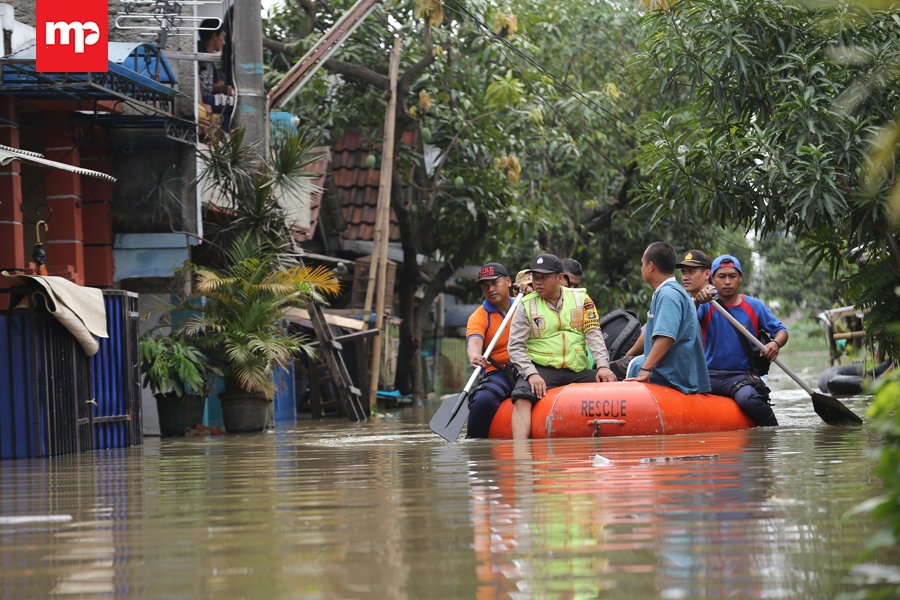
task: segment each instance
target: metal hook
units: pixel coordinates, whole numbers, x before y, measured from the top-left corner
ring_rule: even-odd
[[[35,208],[35,212],[38,218],[38,222],[44,222],[45,226],[52,218],[53,212],[51,207],[45,203],[40,203]],[[20,204],[20,209],[25,219],[32,224],[37,224],[37,222],[31,219],[28,215],[25,210],[24,204]]]

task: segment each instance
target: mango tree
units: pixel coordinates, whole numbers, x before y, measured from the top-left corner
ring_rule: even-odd
[[[395,34],[405,38],[398,103],[398,135],[406,127],[420,127],[419,144],[413,148],[396,144],[393,208],[399,220],[405,259],[400,276],[401,340],[398,386],[419,396],[423,390],[418,355],[432,302],[458,266],[500,259],[514,270],[542,250],[581,259],[599,305],[641,307],[649,298],[638,271],[641,252],[649,241],[666,238],[680,248],[711,246],[713,231],[701,223],[673,219],[655,224],[632,203],[632,193],[642,176],[635,161],[637,142],[631,129],[634,119],[653,102],[633,90],[640,78],[627,66],[637,43],[637,11],[608,3],[552,3],[536,7],[523,2],[504,4],[406,1],[374,13],[288,108],[324,136],[338,136],[345,127],[361,128],[376,140],[380,135],[388,70],[387,51]],[[311,44],[298,30],[296,12],[277,15],[267,24],[269,37],[281,36],[288,44],[271,43],[271,80]],[[443,266],[435,275],[425,274],[414,259],[417,254],[439,260]],[[319,12],[317,27],[327,27],[335,15]],[[347,3],[336,2],[329,7],[338,15]],[[435,154],[425,158],[425,142]]]
[[[900,57],[900,27],[895,13],[838,4],[785,3],[774,0],[694,0],[651,9],[642,25],[647,39],[641,61],[660,98],[671,99],[641,119],[641,168],[653,176],[641,186],[640,199],[663,214],[705,219],[721,225],[738,223],[763,235],[779,231],[798,238],[811,253],[813,266],[823,260],[836,275],[846,260],[863,266],[844,280],[845,293],[859,306],[872,309],[866,320],[869,332],[884,332],[888,323],[900,319],[900,307],[894,291],[900,280],[900,250],[896,212],[891,210],[891,191],[896,183],[896,129],[891,127],[900,95],[895,71]],[[891,335],[879,338],[887,349],[898,349]]]

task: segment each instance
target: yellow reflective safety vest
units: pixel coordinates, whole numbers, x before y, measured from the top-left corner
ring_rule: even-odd
[[[534,291],[523,298],[523,304],[531,326],[531,332],[526,344],[527,353],[532,362],[538,365],[554,368],[563,368],[578,372],[591,368],[592,360],[588,352],[584,336],[585,312],[584,301],[587,295],[583,288],[562,288],[563,302],[559,313],[550,308],[546,301]],[[590,308],[593,312],[589,320],[596,324],[596,312],[592,302]]]

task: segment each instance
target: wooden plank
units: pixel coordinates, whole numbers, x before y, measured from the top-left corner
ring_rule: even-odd
[[[379,330],[375,329],[368,330],[364,330],[334,337],[334,341],[339,342],[349,342],[372,337],[379,334]],[[309,344],[310,347],[318,347],[319,343],[320,342],[316,341]]]
[[[838,340],[844,340],[851,339],[862,338],[866,336],[866,331],[857,331],[842,333],[836,333],[832,335],[833,339]]]
[[[356,331],[364,330],[367,327],[363,321],[331,314],[323,313],[324,318],[326,323],[339,327]],[[299,308],[289,308],[284,311],[285,319],[292,321],[304,321],[311,323],[312,321],[308,310]]]

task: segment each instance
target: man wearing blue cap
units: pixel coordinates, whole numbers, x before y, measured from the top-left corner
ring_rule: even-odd
[[[769,402],[768,389],[752,366],[750,344],[723,315],[719,314],[719,308],[711,304],[703,304],[698,311],[712,393],[734,398],[740,409],[760,426],[774,426],[778,424]],[[730,314],[752,334],[759,337],[762,330],[773,338],[766,346],[766,352],[762,355],[770,362],[777,358],[779,351],[788,341],[788,333],[785,327],[764,303],[758,299],[740,294],[739,290],[742,282],[742,269],[738,259],[730,255],[721,255],[712,262],[712,283],[716,288],[720,302]]]

